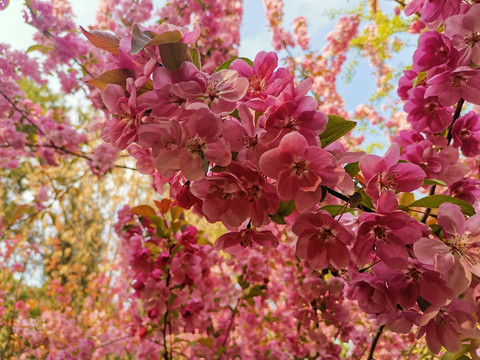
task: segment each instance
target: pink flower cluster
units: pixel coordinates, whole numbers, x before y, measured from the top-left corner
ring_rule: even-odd
[[[221,256],[193,226],[187,226],[179,217],[179,209],[168,205],[168,199],[157,203],[159,210],[142,206],[132,208],[126,207],[120,211],[116,231],[121,240],[121,268],[126,276],[134,279],[132,286],[142,305],[137,319],[130,328],[147,344],[151,340],[161,342],[178,337],[188,340],[188,345],[174,340],[171,351],[181,353],[193,359],[211,358],[218,353],[227,358],[238,356],[245,358],[284,359],[322,356],[332,359],[340,359],[341,345],[349,343],[347,358],[358,358],[365,350],[365,342],[371,330],[368,322],[356,306],[343,295],[344,281],[338,277],[330,277],[317,272],[296,257],[294,242],[280,244],[277,249],[265,248],[254,248],[249,251],[238,252],[236,258],[228,260]],[[377,351],[399,353],[410,345],[411,339],[396,336],[396,342],[380,341]],[[325,225],[329,225],[348,245],[353,239],[352,234],[327,214],[321,213]],[[294,230],[317,224],[315,214],[302,214]],[[338,267],[345,266],[348,256],[335,258]],[[246,239],[254,231],[242,230]],[[253,239],[267,238],[258,232]],[[363,322],[361,327],[353,323]],[[307,237],[307,233],[302,233],[302,238]],[[222,238],[228,242],[228,235]]]
[[[451,352],[460,351],[463,339],[480,338],[476,324],[479,308],[477,296],[478,249],[477,216],[472,205],[478,208],[476,182],[467,180],[468,166],[459,162],[458,147],[466,156],[478,154],[477,114],[473,113],[460,117],[463,101],[477,103],[479,70],[472,65],[475,55],[466,55],[467,49],[452,40],[467,27],[472,33],[469,45],[475,38],[470,19],[480,5],[473,5],[463,13],[453,16],[445,9],[434,13],[445,18],[445,33],[422,33],[412,69],[398,86],[414,130],[402,132],[383,156],[348,153],[336,140],[346,132],[331,133],[333,124],[346,126],[347,120],[327,116],[317,109],[317,102],[307,94],[311,87],[309,79],[296,84],[287,69],[277,69],[277,56],[273,53],[260,52],[253,62],[241,59],[226,63],[212,73],[200,70],[199,61],[187,50],[197,35],[166,24],[157,35],[134,26],[132,36],[120,40],[117,59],[109,67],[110,71],[127,71],[128,77],[104,87],[102,98],[113,115],[104,128],[103,138],[119,148],[126,148],[136,159],[140,170],[153,176],[157,190],[168,184],[175,204],[194,211],[211,223],[221,221],[229,231],[217,239],[215,247],[241,256],[248,247],[252,252],[269,251],[261,247],[281,247],[278,224],[285,224],[298,237],[294,252],[308,269],[317,269],[333,275],[343,270],[347,275],[345,297],[358,302],[359,308],[379,325],[399,333],[409,333],[416,325],[418,338],[425,335],[428,346],[436,354],[444,347]],[[133,286],[153,320],[163,313],[163,325],[167,320],[170,306],[176,306],[177,294],[169,301],[169,285],[179,285],[178,291],[198,284],[200,271],[207,278],[205,248],[196,247],[181,237],[194,229],[175,230],[170,237],[161,231],[172,228],[165,219],[149,213],[138,220],[146,230],[128,228],[124,239],[133,253],[128,256],[130,265],[136,272]],[[397,194],[413,192],[432,183],[451,187],[448,193],[470,200],[471,204],[447,196],[439,198],[462,205],[437,204],[434,197],[418,202],[418,207],[428,208],[420,221],[411,210],[416,204],[400,205]],[[190,321],[182,325],[187,332],[207,324],[209,304],[191,288],[182,300],[181,316]],[[437,226],[426,226],[433,208],[438,208]],[[152,40],[141,43],[139,32]],[[312,335],[311,343],[323,341]],[[462,211],[471,216],[467,221]],[[457,110],[450,109],[458,101]],[[433,196],[437,185],[430,190]]]

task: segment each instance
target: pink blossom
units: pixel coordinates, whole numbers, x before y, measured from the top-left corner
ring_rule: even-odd
[[[310,146],[302,135],[293,131],[283,137],[278,147],[264,153],[260,159],[259,164],[260,170],[266,175],[277,180],[276,185],[280,200],[285,201],[289,201],[295,199],[296,207],[299,212],[304,212],[311,209],[317,204],[321,197],[321,189],[320,185],[335,186],[338,181],[339,177],[335,170],[336,168],[336,161],[329,153],[317,146]]]
[[[397,92],[400,98],[400,99],[405,101],[409,99],[408,91],[413,88],[413,81],[418,75],[418,73],[412,70],[404,70],[404,74],[399,80],[398,86],[397,88]],[[419,85],[421,84],[417,84],[417,86]]]
[[[345,227],[335,220],[325,211],[321,210],[315,213],[304,213],[299,215],[292,226],[292,230],[298,237],[296,248],[296,253],[299,258],[307,260],[314,268],[321,269],[327,268],[330,264],[337,269],[345,268],[349,263],[350,255],[347,246],[353,242],[353,234]]]
[[[153,82],[155,90],[146,93],[139,96],[138,101],[139,105],[147,107],[151,110],[151,115],[160,117],[169,118],[178,114],[180,108],[184,108],[186,104],[187,98],[184,92],[201,94],[206,82],[205,75],[198,70],[193,63],[187,61],[182,63],[179,68],[173,70],[163,67],[155,69],[153,73]],[[183,91],[178,91],[180,89]]]
[[[425,93],[425,97],[437,96],[441,104],[445,106],[451,106],[458,102],[462,98],[471,103],[480,105],[480,71],[466,66],[461,66],[453,70],[448,70],[434,76],[427,81],[428,87]]]
[[[307,24],[305,16],[296,17],[293,21],[294,32],[296,41],[300,48],[305,51],[307,48],[309,43],[309,39],[307,29]]]
[[[473,215],[466,222],[459,206],[449,203],[445,203],[439,206],[438,215],[438,223],[442,230],[443,234],[442,240],[430,238],[423,238],[413,245],[414,253],[421,262],[428,265],[432,265],[447,278],[450,286],[457,294],[463,292],[470,283],[472,274],[480,277],[480,214]]]
[[[425,92],[427,88],[423,86],[418,86],[408,91],[409,99],[404,105],[404,109],[408,114],[407,120],[412,124],[412,128],[419,131],[424,131],[427,129],[435,133],[442,132],[451,124],[453,109],[449,107],[442,106],[436,97],[425,97]]]
[[[89,165],[93,173],[98,176],[102,176],[109,171],[115,167],[115,161],[117,158],[118,149],[110,144],[106,143],[100,145],[96,148],[95,148],[90,160]]]
[[[220,249],[233,254],[238,252],[244,248],[259,246],[272,247],[274,248],[278,246],[279,242],[277,238],[269,230],[259,231],[255,231],[251,229],[243,229],[238,232],[230,232],[223,235],[218,238],[215,243],[215,248]]]
[[[151,149],[153,160],[153,164],[160,174],[167,177],[171,176],[176,172],[180,170],[179,156],[181,147],[184,145],[184,133],[180,125],[175,121],[165,121],[154,124],[141,124],[139,128],[138,137],[139,137],[138,144],[148,151],[148,149]]]
[[[377,213],[362,213],[359,219],[360,224],[358,230],[357,239],[351,251],[353,259],[358,266],[363,265],[371,260],[372,250],[375,249],[375,254],[384,261],[387,266],[395,270],[404,270],[408,263],[408,253],[405,245],[414,243],[422,237],[425,233],[425,229],[414,219],[410,217],[403,211],[396,210],[398,203],[393,192],[384,192],[380,198],[377,208]]]
[[[385,282],[377,278],[373,274],[365,273],[354,273],[346,288],[345,295],[348,299],[356,300],[360,309],[367,314],[377,314],[384,313],[391,314],[396,311],[396,305],[392,300]]]
[[[428,179],[438,179],[443,181],[449,185],[457,181],[459,181],[469,172],[468,165],[458,162],[459,158],[458,151],[451,146],[445,146],[440,151],[436,151],[433,144],[427,140],[423,140],[404,147],[401,158],[418,165],[424,170]]]
[[[236,70],[239,75],[248,79],[249,84],[245,98],[243,99],[250,108],[257,111],[265,111],[267,107],[266,99],[270,96],[277,97],[286,86],[292,82],[292,77],[286,68],[282,68],[275,70],[278,63],[278,58],[276,52],[266,52],[262,51],[257,54],[253,62],[253,66],[248,65],[243,59],[235,59],[230,66],[230,70]]]
[[[419,73],[423,71],[428,71],[438,66],[447,67],[456,67],[459,57],[458,53],[452,46],[449,39],[444,35],[440,34],[436,31],[428,31],[421,34],[419,40],[419,44],[413,56],[413,65],[412,69],[416,72]]]
[[[138,139],[138,129],[143,111],[139,110],[136,103],[136,88],[133,79],[129,78],[127,81],[127,89],[130,94],[130,98],[126,98],[124,89],[120,85],[114,84],[108,84],[102,92],[102,98],[109,111],[114,115],[112,119],[108,121],[102,132],[102,136],[105,141],[110,142],[119,148],[123,150],[131,143]]]
[[[433,353],[438,354],[443,346],[448,351],[452,353],[459,352],[461,345],[461,339],[464,337],[476,337],[480,336],[480,332],[477,328],[477,320],[472,314],[478,309],[472,304],[460,299],[453,299],[448,305],[441,307],[431,305],[417,321],[419,328],[416,338],[419,338],[425,334],[428,346]]]
[[[402,308],[406,309],[415,306],[418,296],[420,296],[431,304],[439,306],[445,305],[449,299],[454,297],[453,293],[439,273],[426,267],[416,260],[409,258],[408,266],[404,269],[400,271],[391,269],[383,263],[379,263],[373,267],[373,271],[378,278],[384,280],[396,301]]]
[[[406,5],[404,10],[406,15],[409,16],[417,12],[421,13],[420,19],[428,25],[429,29],[437,29],[438,27],[443,21],[451,16],[459,13],[460,9],[461,0],[447,0],[441,1],[419,0],[412,0]]]
[[[480,154],[480,116],[476,113],[471,111],[460,118],[458,118],[455,122],[453,126],[452,133],[452,137],[454,141],[453,146],[458,148],[460,146],[463,155],[469,157],[473,157]],[[478,8],[480,9],[480,5]]]
[[[232,118],[228,118],[223,121],[223,129],[222,133],[225,139],[228,141],[233,152],[238,152],[237,160],[241,161],[245,160],[257,165],[260,157],[268,148],[266,143],[263,139],[262,133],[265,133],[265,130],[255,126],[253,116],[249,108],[244,104],[240,104],[238,108],[239,120]]]
[[[453,46],[461,53],[460,64],[464,65],[468,65],[472,62],[477,65],[480,65],[480,26],[477,21],[480,17],[480,4],[473,4],[465,14],[451,16],[445,20],[444,26],[445,30],[445,35],[451,39]]]
[[[451,184],[446,192],[451,196],[458,198],[467,202],[473,205],[477,202],[480,197],[480,181],[478,180],[466,178]]]
[[[206,219],[210,222],[215,222],[220,220],[226,224],[234,227],[238,227],[248,218],[249,214],[248,207],[249,207],[247,193],[240,181],[236,176],[227,172],[216,175],[211,175],[199,181],[194,182],[191,187],[191,191],[193,195],[202,200],[202,211]]]
[[[366,155],[360,160],[359,165],[366,182],[366,193],[375,201],[379,199],[381,192],[391,190],[405,192],[409,192],[421,187],[426,175],[424,171],[417,165],[408,163],[398,163],[400,156],[400,149],[397,143],[393,143],[383,158],[376,155]]]
[[[204,80],[202,83],[193,83],[193,87],[188,83],[179,83],[172,85],[171,92],[179,97],[187,99],[187,103],[186,108],[190,110],[195,110],[204,107],[208,107],[215,113],[221,115],[229,114],[236,108],[236,102],[244,96],[247,90],[248,84],[248,80],[242,77],[239,77],[237,71],[233,70],[222,69],[210,76],[206,74],[202,73]],[[201,88],[197,85],[203,85]]]
[[[295,131],[303,135],[310,145],[319,145],[319,140],[318,136],[325,130],[328,118],[323,112],[317,111],[317,104],[313,97],[306,96],[294,101],[285,102],[279,106],[271,106],[258,121],[258,126],[266,130],[262,135],[262,139],[270,143],[276,143],[285,135],[291,132]]]

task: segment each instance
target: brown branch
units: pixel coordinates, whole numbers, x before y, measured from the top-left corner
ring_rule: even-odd
[[[449,144],[450,144],[452,139],[452,135],[451,133],[453,129],[453,126],[456,120],[460,117],[461,111],[465,101],[462,97],[458,102],[454,113],[452,122],[450,126],[449,127],[447,135],[448,143]]]
[[[447,146],[450,145],[452,138],[452,134],[451,134],[455,121],[460,117],[461,113],[465,100],[461,97],[456,106],[452,121],[448,129],[447,136],[448,141]],[[421,220],[420,221],[425,224],[431,212],[431,208],[427,208]],[[436,185],[433,185],[430,190],[429,195],[435,195]]]
[[[385,326],[386,325],[381,325],[383,326],[380,326],[375,335],[372,341],[370,349],[367,360],[373,360],[373,356],[375,349],[375,348],[382,333]]]
[[[426,223],[427,220],[431,212],[431,208],[427,208],[420,222],[425,223]],[[429,194],[430,196],[435,194],[436,186],[437,185],[433,185],[430,190]]]

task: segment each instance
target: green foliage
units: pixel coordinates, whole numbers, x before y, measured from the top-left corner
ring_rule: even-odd
[[[356,122],[347,120],[342,117],[338,115],[328,115],[328,122],[325,130],[320,136],[321,143],[323,148],[327,146],[340,138],[351,130],[356,126]]]
[[[471,216],[475,214],[474,208],[468,203],[464,201],[457,198],[452,197],[445,195],[430,195],[413,202],[408,207],[412,207],[438,208],[442,203],[449,202],[454,204],[459,205],[463,213],[468,216]]]

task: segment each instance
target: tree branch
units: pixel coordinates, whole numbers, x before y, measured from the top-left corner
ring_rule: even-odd
[[[386,325],[381,325],[383,326],[380,326],[375,335],[372,341],[369,353],[367,359],[368,360],[373,360],[373,353],[374,355],[375,348],[382,333],[385,326]]]
[[[351,201],[351,197],[338,192],[332,189],[327,187],[327,189],[328,193],[344,201],[349,202]],[[376,211],[374,210],[369,208],[361,204],[356,207],[362,210],[363,211],[372,213]]]

